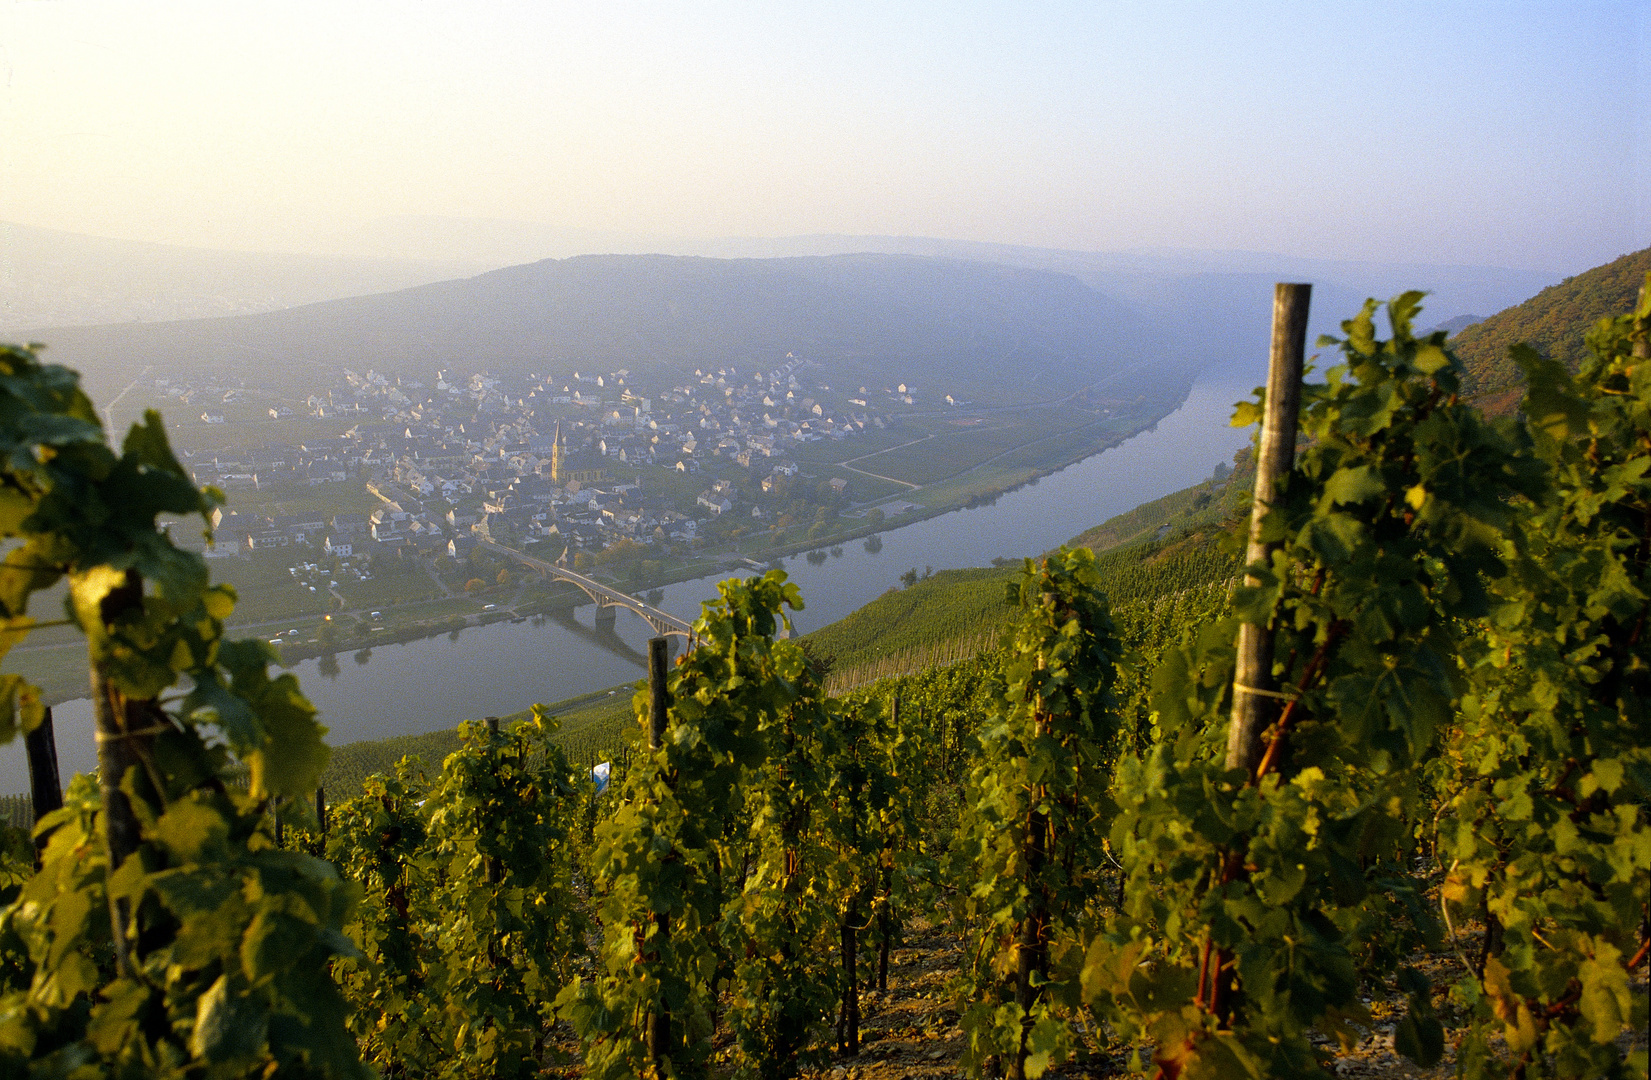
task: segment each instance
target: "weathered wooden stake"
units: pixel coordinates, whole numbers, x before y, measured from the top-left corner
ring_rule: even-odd
[[[588,753],[587,776],[591,781],[591,789],[585,812],[585,827],[587,842],[592,842],[594,838],[594,826],[597,815],[597,795],[594,770],[598,762],[599,753],[593,749]],[[614,763],[610,762],[609,784],[612,784],[614,776]]]
[[[488,857],[486,864],[487,883],[493,885],[498,885],[502,883],[503,877],[503,869],[501,861],[496,857]],[[483,719],[489,732],[489,747],[495,747],[498,741],[500,718],[496,716],[488,716]],[[495,777],[497,776],[497,758],[494,756],[492,769]],[[489,947],[492,956],[493,947],[491,941]]]
[[[844,988],[838,1026],[838,1052],[848,1056],[857,1056],[860,1048],[860,1018],[857,965],[858,941],[856,924],[859,913],[857,903],[851,902],[842,920],[840,931],[840,950],[844,981]]]
[[[885,852],[882,869],[884,898],[879,913],[879,949],[876,984],[879,993],[888,992],[888,968],[892,939],[893,922],[892,915],[893,863],[892,852]],[[891,728],[898,736],[900,713],[900,698],[896,694],[891,705]]]
[[[1644,330],[1635,332],[1631,339],[1631,355],[1635,358],[1640,359],[1651,358],[1651,339]],[[1648,275],[1648,280],[1641,285],[1638,296],[1637,308],[1642,308],[1646,305],[1648,290],[1651,290],[1651,275]]]
[[[669,642],[664,636],[649,639],[649,675],[650,703],[648,740],[649,750],[656,751],[662,748],[667,726],[668,698],[666,686]],[[666,1074],[662,1063],[672,1054],[671,1017],[668,1009],[661,1005],[649,1018],[646,1041],[649,1057],[654,1066],[655,1076],[662,1077]],[[657,948],[662,948],[669,942],[671,929],[669,912],[656,912],[653,917]]]
[[[25,737],[25,746],[30,776],[33,822],[36,826],[42,818],[63,806],[61,782],[55,739],[52,708],[46,707],[41,723]]]
[[[1262,523],[1293,466],[1311,284],[1276,284],[1270,362],[1245,565],[1268,561],[1278,545],[1262,541]],[[1263,752],[1261,736],[1279,710],[1273,673],[1273,627],[1245,623],[1239,630],[1226,768],[1241,768],[1253,775]],[[1259,585],[1259,580],[1246,575],[1246,585]]]
[[[661,636],[649,639],[650,708],[649,748],[655,750],[661,749],[666,728],[668,705],[666,683],[668,667],[668,653],[669,643],[666,637]]]
[[[170,725],[164,713],[152,699],[129,699],[115,684],[105,664],[94,660],[89,669],[95,714],[99,777],[107,857],[106,872],[112,876],[141,843],[141,825],[122,783],[132,769],[142,771],[155,735]],[[143,582],[138,573],[129,569],[122,584],[110,590],[98,605],[105,635],[113,632],[117,623],[143,610]],[[115,899],[111,893],[109,902],[116,971],[122,978],[131,975],[130,948],[127,932],[130,913],[128,901]]]

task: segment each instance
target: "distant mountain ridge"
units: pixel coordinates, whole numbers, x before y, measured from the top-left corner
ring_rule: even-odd
[[[1264,379],[1274,283],[1284,280],[1313,283],[1308,341],[1323,333],[1339,335],[1341,322],[1354,316],[1367,298],[1387,299],[1414,288],[1427,291],[1429,308],[1448,311],[1498,310],[1529,296],[1553,280],[1553,274],[1497,267],[1368,262],[1241,251],[1187,251],[1169,250],[1081,251],[915,237],[822,235],[771,239],[705,241],[693,253],[720,256],[766,257],[859,251],[959,258],[1066,273],[1132,309],[1151,322],[1162,341],[1179,359],[1199,369],[1245,367]]]
[[[1522,384],[1518,371],[1508,356],[1509,347],[1522,341],[1575,370],[1585,355],[1584,333],[1601,318],[1631,310],[1646,272],[1651,270],[1651,247],[1550,285],[1522,303],[1509,307],[1458,333],[1452,342],[1468,373],[1466,391],[1491,403],[1496,412],[1510,406],[1502,399]]]
[[[0,338],[51,338],[65,363],[80,355],[110,374],[112,393],[126,385],[117,372],[135,370],[102,347],[82,354],[77,343],[96,336],[43,328],[190,319],[273,311],[469,277],[508,261],[605,251],[640,257],[652,251],[730,261],[878,254],[980,263],[1072,276],[1113,303],[1109,345],[1180,370],[1223,369],[1261,379],[1264,375],[1273,282],[1291,279],[1315,283],[1309,337],[1336,332],[1368,296],[1383,298],[1414,287],[1429,290],[1428,307],[1437,313],[1501,310],[1535,293],[1558,276],[1493,267],[1371,263],[1251,252],[1170,250],[1084,251],[918,237],[830,235],[709,239],[662,238],[515,222],[412,218],[369,223],[369,235],[339,237],[340,246],[381,253],[373,258],[223,252],[107,239],[0,222]],[[119,346],[154,359],[148,341],[165,341],[185,360],[218,334],[208,326],[130,337]],[[270,357],[290,343],[265,327],[245,341],[218,341],[228,361]],[[288,381],[330,359],[299,349]],[[336,335],[324,352],[368,353]],[[615,353],[606,346],[589,350],[593,356]],[[306,343],[320,344],[315,334],[299,333]]]
[[[1368,296],[1384,298],[1414,287],[1429,291],[1429,308],[1444,312],[1500,310],[1536,293],[1559,275],[1495,267],[1366,262],[1241,251],[1158,249],[1090,251],[912,236],[827,234],[764,238],[690,238],[655,236],[515,221],[417,216],[379,219],[333,236],[327,246],[358,255],[329,256],[218,251],[111,239],[0,222],[0,338],[57,336],[38,328],[192,319],[271,311],[475,275],[495,268],[596,253],[774,259],[856,254],[905,255],[976,262],[1070,275],[1132,312],[1137,338],[1150,339],[1150,352],[1182,367],[1264,376],[1273,283],[1282,279],[1315,283],[1309,337],[1337,331]]]
[[[499,220],[404,216],[368,222],[358,237],[363,250],[381,254],[489,261],[494,265],[594,253],[654,253],[722,258],[776,258],[873,253],[959,259],[1067,273],[1149,316],[1172,321],[1196,317],[1167,305],[1161,291],[1167,281],[1197,278],[1214,287],[1234,282],[1246,290],[1252,277],[1266,289],[1279,280],[1312,281],[1327,299],[1347,295],[1387,297],[1414,288],[1429,290],[1435,302],[1454,310],[1498,310],[1528,296],[1556,278],[1556,273],[1490,266],[1429,264],[1286,255],[1272,252],[1159,248],[1092,250],[918,236],[820,233],[788,236],[699,238],[642,235]],[[1328,330],[1352,314],[1338,301],[1321,306]],[[1270,312],[1270,292],[1261,307]]]
[[[422,375],[443,367],[508,372],[570,368],[666,370],[683,376],[704,365],[775,365],[789,352],[825,364],[833,377],[851,383],[913,382],[937,397],[947,392],[998,404],[1051,400],[1131,371],[1156,388],[1189,381],[1148,324],[1131,310],[1064,274],[957,260],[880,255],[728,260],[650,255],[616,255],[547,260],[461,279],[253,315],[180,322],[43,329],[31,334],[48,343],[53,357],[113,386],[143,365],[180,373],[221,371],[298,390],[334,376],[343,367]]]

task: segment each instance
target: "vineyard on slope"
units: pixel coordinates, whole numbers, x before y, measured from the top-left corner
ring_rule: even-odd
[[[600,796],[585,762],[570,760],[548,711],[461,729],[439,769],[404,763],[362,780],[362,794],[320,812],[309,799],[327,763],[312,711],[264,645],[221,638],[233,596],[155,527],[157,511],[206,513],[218,496],[186,484],[153,416],[113,452],[70,373],[9,349],[0,392],[0,523],[19,541],[0,569],[10,644],[29,630],[28,595],[67,574],[99,690],[103,784],[81,777],[37,827],[38,853],[12,843],[0,859],[0,1058],[8,1075],[531,1077],[577,1067],[588,1077],[782,1077],[862,1055],[901,943],[940,926],[963,945],[949,987],[970,1076],[1029,1077],[1132,1060],[1158,1076],[1328,1077],[1378,1022],[1368,1001],[1398,998],[1391,1046],[1419,1066],[1470,1076],[1643,1076],[1651,925],[1651,642],[1651,277],[1634,312],[1596,325],[1580,370],[1516,349],[1527,390],[1521,417],[1488,420],[1460,400],[1462,369],[1443,333],[1414,336],[1417,293],[1389,303],[1390,338],[1377,336],[1374,301],[1343,326],[1342,365],[1301,389],[1299,417],[1281,411],[1300,381],[1277,383],[1238,419],[1267,417],[1251,524],[1100,554],[1078,548],[932,585],[998,595],[966,602],[1003,630],[993,650],[831,694],[831,651],[781,634],[803,599],[781,572],[723,584],[696,624],[700,645],[669,667],[662,653],[630,706],[637,723]],[[32,689],[7,676],[6,735],[41,724]]]
[[[1011,575],[1006,568],[939,572],[904,590],[895,590],[803,640],[818,654],[832,659],[827,685],[836,694],[885,679],[962,662],[993,649],[1011,615],[998,594]],[[1213,531],[1206,527],[1187,532],[1189,519],[1175,512],[1197,496],[1202,486],[1182,492],[1167,514],[1161,506],[1149,516],[1155,529],[1172,521],[1177,532],[1161,540],[1142,540],[1099,556],[1100,588],[1119,604],[1175,602],[1174,597],[1188,590],[1230,581],[1237,571],[1236,556],[1224,553]],[[432,768],[462,743],[456,729],[349,743],[334,747],[321,783],[333,800],[354,797],[368,775],[391,774],[401,757],[417,757]],[[616,755],[634,742],[634,717],[626,693],[548,706],[559,722],[552,740],[572,761],[591,764]],[[28,797],[0,797],[0,819],[24,828],[29,812]],[[507,726],[531,715],[525,710],[501,718]],[[1124,618],[1126,635],[1134,632],[1135,615]]]

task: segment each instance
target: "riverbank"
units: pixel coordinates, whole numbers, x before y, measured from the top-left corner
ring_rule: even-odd
[[[386,623],[401,627],[372,632],[371,646],[302,658],[290,645],[285,659],[319,710],[334,745],[448,728],[462,719],[513,713],[532,701],[557,701],[633,681],[644,674],[649,625],[626,611],[612,621],[593,622],[590,604],[570,608],[567,594],[533,590],[518,583],[514,588],[382,609]],[[808,607],[790,616],[800,635],[839,620],[894,587],[909,570],[987,567],[997,558],[1044,552],[1136,506],[1199,483],[1249,441],[1249,433],[1227,427],[1233,401],[1248,394],[1253,378],[1199,384],[1177,412],[1105,451],[1049,470],[973,507],[953,510],[926,507],[893,522],[854,521],[853,536],[840,534],[833,545],[800,539],[786,553],[760,552],[760,566],[780,558]],[[75,697],[58,710],[58,742],[66,773],[90,768],[95,761],[90,704],[84,696],[85,646],[53,650],[78,665],[61,680]],[[749,556],[741,550],[715,562],[698,562],[701,576],[662,585],[660,579],[619,585],[678,618],[692,620],[728,573],[752,568],[731,561]],[[0,790],[23,790],[28,782],[19,743],[0,748]],[[291,622],[257,631],[269,637],[300,625]],[[443,621],[459,614],[470,616],[462,626]],[[876,543],[849,542],[877,532]],[[527,604],[546,605],[534,616]]]
[[[686,582],[756,570],[750,563],[765,565],[889,533],[957,511],[994,505],[996,500],[1115,447],[1143,432],[1151,431],[1165,418],[1161,415],[1117,435],[1115,428],[1102,440],[1085,441],[1037,467],[1023,466],[1006,472],[987,461],[934,485],[860,506],[835,520],[848,527],[813,537],[782,537],[766,545],[757,536],[729,551],[703,552],[691,557],[668,560],[659,573],[627,577],[596,570],[590,575],[610,587],[639,596]],[[571,586],[549,586],[559,596],[520,598],[523,590],[492,587],[470,597],[451,598],[472,608],[468,611],[451,611],[453,604],[436,601],[415,602],[449,609],[440,618],[408,618],[410,605],[390,602],[381,610],[383,621],[371,621],[367,609],[339,611],[326,620],[304,620],[297,635],[278,644],[282,667],[293,668],[303,662],[388,645],[435,639],[471,628],[514,620],[560,616],[571,618],[574,610],[589,603],[588,597]],[[869,512],[891,504],[904,507],[897,514],[873,519]],[[59,701],[79,696],[80,688],[64,688],[47,700]],[[1068,440],[1084,430],[1050,435],[1049,440]],[[330,641],[324,637],[328,621],[334,628]],[[1113,422],[1099,421],[1089,427],[1106,428]],[[1033,444],[1024,444],[1008,453],[1018,453]],[[1187,402],[1184,394],[1174,407],[1178,409]],[[702,599],[713,599],[714,589]]]

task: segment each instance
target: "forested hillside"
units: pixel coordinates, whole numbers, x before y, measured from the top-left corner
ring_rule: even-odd
[[[340,367],[430,377],[439,369],[462,362],[466,370],[510,374],[579,368],[634,370],[642,383],[682,379],[700,367],[773,368],[790,353],[816,363],[839,390],[909,381],[934,402],[948,393],[987,405],[1048,401],[1149,364],[1153,375],[1117,380],[1107,392],[1118,395],[1189,381],[1149,326],[1134,312],[1065,274],[943,259],[874,255],[761,260],[609,255],[548,260],[374,296],[364,296],[233,318],[56,329],[48,333],[53,357],[115,391],[147,364],[169,374],[215,373],[305,392],[334,380]]]
[[[1518,366],[1509,358],[1509,347],[1522,342],[1575,371],[1585,355],[1582,335],[1600,319],[1631,307],[1646,272],[1651,269],[1651,249],[1644,249],[1546,288],[1530,299],[1458,332],[1452,343],[1465,368],[1464,388],[1494,412],[1506,412],[1516,403],[1517,395],[1508,393],[1523,382]]]

